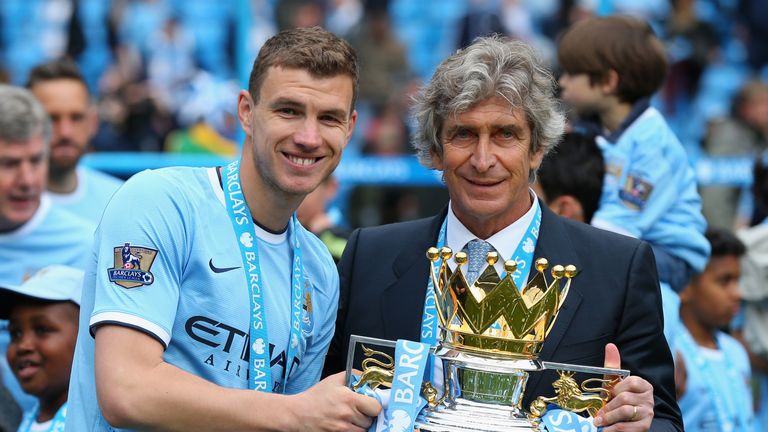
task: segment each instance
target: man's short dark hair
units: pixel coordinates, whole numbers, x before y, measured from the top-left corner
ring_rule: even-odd
[[[81,83],[87,90],[88,86],[79,68],[75,62],[68,58],[64,58],[47,62],[39,65],[33,68],[30,73],[27,80],[26,87],[30,89],[35,85],[42,82],[66,79],[73,80]]]
[[[352,105],[354,105],[358,92],[358,82],[359,68],[357,62],[357,57],[353,49],[347,42],[335,35],[319,27],[298,28],[281,31],[267,41],[262,47],[253,65],[249,80],[248,90],[255,103],[258,101],[261,86],[270,67],[279,67],[306,70],[311,76],[323,78],[339,75],[347,75],[353,80],[353,94]]]
[[[563,140],[556,149],[543,160],[538,173],[538,179],[547,200],[550,201],[560,196],[569,195],[578,200],[582,207],[585,223],[590,222],[599,205],[601,196],[605,171],[604,159],[600,150],[596,144],[594,135],[575,132],[569,132],[564,135]]]
[[[592,85],[605,82],[613,69],[618,75],[619,81],[617,91],[617,95],[621,101],[632,103],[652,95],[660,88],[665,78],[667,66],[666,53],[663,45],[647,22],[628,16],[591,17],[575,24],[563,35],[558,48],[558,60],[562,69],[569,74],[587,74]]]
[[[707,229],[705,235],[711,246],[711,258],[729,256],[742,257],[746,252],[746,246],[737,238],[733,232],[724,228],[712,227]]]

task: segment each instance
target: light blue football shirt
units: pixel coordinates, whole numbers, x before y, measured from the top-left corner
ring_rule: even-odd
[[[215,168],[169,168],[136,174],[115,194],[96,233],[95,256],[86,274],[81,307],[81,320],[69,394],[68,430],[109,430],[99,411],[94,382],[94,347],[93,332],[100,325],[108,324],[128,326],[150,335],[165,347],[164,361],[221,386],[248,389],[250,301],[238,245],[224,202],[223,192]],[[290,365],[292,371],[286,389],[281,387],[285,368],[290,324],[291,259],[292,253],[288,240],[290,233],[274,234],[256,227],[261,269],[265,284],[265,310],[268,321],[270,359],[274,391],[292,394],[303,391],[318,381],[325,355],[333,333],[338,299],[338,275],[332,258],[319,239],[300,226],[299,236],[303,255],[305,295],[298,363]]]
[[[62,194],[51,192],[49,194],[53,202],[81,217],[86,218],[96,225],[100,222],[104,209],[111,198],[116,191],[124,182],[117,178],[90,168],[79,166],[76,170],[78,181],[77,188],[73,192],[66,194]]]
[[[70,213],[52,203],[48,194],[43,193],[39,208],[28,222],[13,231],[0,234],[0,283],[16,286],[39,270],[51,264],[61,264],[84,269],[91,253],[95,224]]]
[[[41,197],[39,208],[28,222],[13,231],[0,234],[0,286],[17,286],[46,266],[53,264],[62,264],[84,269],[91,253],[95,225],[88,221],[80,218],[52,203],[48,194],[44,193]],[[0,332],[0,370],[3,382],[25,412],[32,408],[35,399],[23,392],[8,366],[5,354],[10,340],[7,332]]]
[[[660,287],[662,302],[663,320],[663,332],[671,352],[675,352],[677,334],[681,331],[682,323],[679,312],[680,308],[680,298],[678,294],[672,290],[667,283],[660,282]]]
[[[697,356],[693,356],[685,350],[680,350],[685,363],[687,378],[685,392],[678,402],[682,413],[685,430],[689,432],[729,432],[720,423],[713,397],[713,390],[722,401],[724,408],[733,412],[724,414],[734,424],[731,432],[752,432],[753,426],[752,401],[750,383],[750,366],[747,353],[739,342],[725,333],[719,332],[716,337],[718,350],[697,346]],[[736,411],[744,415],[746,424],[739,423]],[[697,361],[706,361],[708,366],[702,367]]]
[[[613,142],[598,136],[597,143],[603,154],[606,165],[605,179],[599,207],[591,222],[594,226],[645,240],[690,264],[695,271],[703,271],[708,259],[710,247],[704,235],[706,223],[701,211],[701,200],[697,190],[696,180],[684,149],[660,113],[654,107],[649,107]]]

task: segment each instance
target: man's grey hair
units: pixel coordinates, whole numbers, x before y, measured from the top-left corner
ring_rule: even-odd
[[[524,112],[531,131],[531,151],[536,152],[543,149],[545,155],[557,145],[564,131],[565,118],[560,105],[554,94],[555,82],[551,73],[545,68],[529,46],[522,42],[510,40],[497,36],[476,39],[472,44],[444,60],[438,67],[430,81],[415,98],[414,111],[418,125],[413,141],[420,163],[428,168],[434,168],[431,155],[432,151],[442,158],[443,146],[440,136],[446,117],[467,111],[480,102],[498,96],[508,101],[512,108],[520,108]],[[535,177],[535,173],[531,172],[531,182]]]
[[[0,142],[11,143],[23,143],[42,133],[46,149],[51,138],[52,130],[51,121],[46,111],[29,90],[23,88],[0,84]]]

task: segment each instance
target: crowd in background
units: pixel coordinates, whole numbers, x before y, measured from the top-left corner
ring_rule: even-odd
[[[0,51],[2,55],[0,79],[22,85],[30,69],[42,61],[66,55],[76,59],[97,102],[101,121],[92,143],[95,151],[157,151],[211,153],[231,156],[237,152],[238,129],[232,101],[244,80],[243,74],[264,40],[277,31],[288,27],[320,25],[344,37],[357,49],[361,66],[360,98],[357,108],[361,118],[346,155],[399,155],[411,153],[409,103],[418,84],[429,78],[438,61],[477,36],[495,32],[527,41],[557,72],[556,43],[565,27],[589,15],[626,13],[648,20],[665,43],[670,63],[668,79],[652,103],[661,110],[693,159],[701,155],[753,156],[765,148],[768,125],[768,48],[767,39],[768,4],[758,0],[659,0],[643,2],[620,0],[469,0],[412,2],[407,0],[246,0],[223,2],[212,0],[114,0],[10,0],[0,3]],[[426,212],[410,202],[420,200],[418,193],[401,189],[389,191],[369,190],[352,196],[356,208],[366,208],[346,219],[353,226],[390,222]],[[731,186],[716,186],[703,191],[707,220],[721,227],[745,226],[754,220],[747,194]],[[382,218],[374,215],[392,207],[393,200],[402,210]]]
[[[225,2],[213,0],[7,0],[0,3],[0,81],[23,86],[33,68],[46,60],[69,56],[77,62],[96,105],[100,120],[90,143],[94,151],[194,152],[231,156],[237,154],[239,134],[234,102],[254,55],[265,40],[280,29],[318,25],[345,37],[356,50],[360,61],[359,121],[346,154],[381,156],[412,154],[410,100],[421,83],[429,79],[438,61],[480,36],[497,32],[532,44],[557,75],[561,71],[556,58],[560,34],[572,24],[590,15],[630,14],[648,20],[665,46],[669,67],[663,86],[652,100],[682,143],[692,163],[699,156],[748,156],[756,160],[754,190],[728,185],[710,185],[699,187],[708,226],[726,229],[706,235],[711,245],[731,244],[715,254],[709,264],[722,257],[745,258],[737,273],[745,273],[739,298],[745,302],[734,323],[738,337],[746,341],[756,380],[755,407],[768,420],[768,343],[762,333],[766,319],[768,259],[763,258],[763,220],[768,213],[768,160],[762,155],[768,148],[768,2],[757,0],[658,0],[638,2],[629,0],[423,0],[245,0]],[[433,191],[369,188],[351,195],[355,215],[346,219],[353,225],[371,225],[418,217],[422,196],[444,202],[444,191],[436,199]],[[695,313],[697,305],[690,300],[693,287],[681,296],[687,314]],[[331,198],[338,185],[323,185],[319,207]],[[322,232],[331,230],[326,214],[322,218]],[[743,245],[728,232],[750,228],[737,234]],[[706,283],[695,277],[693,285]]]

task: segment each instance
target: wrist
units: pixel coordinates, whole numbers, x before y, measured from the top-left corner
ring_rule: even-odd
[[[304,399],[301,394],[287,396],[285,395],[279,395],[280,415],[274,416],[276,421],[275,422],[276,430],[291,432],[300,432],[303,430],[301,426],[301,414],[304,409],[309,409],[303,407],[303,403]]]

